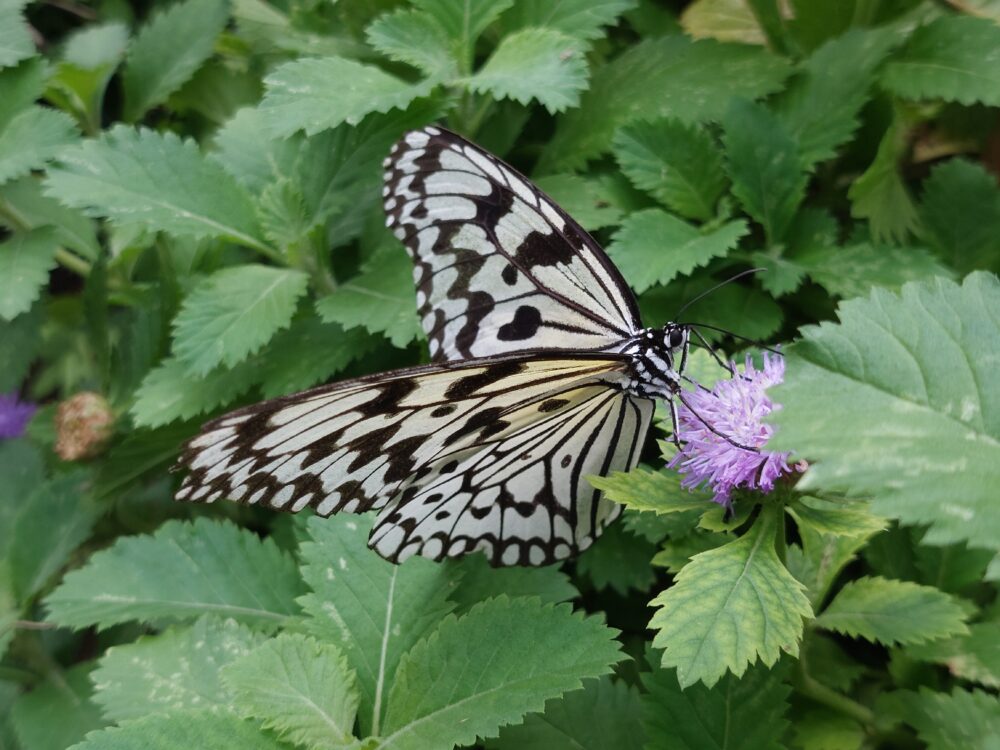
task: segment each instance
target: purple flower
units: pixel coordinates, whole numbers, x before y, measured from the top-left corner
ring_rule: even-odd
[[[777,478],[792,471],[787,462],[789,454],[748,450],[734,444],[760,449],[773,434],[774,427],[762,421],[765,415],[778,408],[764,392],[768,387],[782,382],[784,374],[784,357],[764,353],[763,370],[757,370],[748,355],[743,376],[720,380],[711,391],[700,389],[683,394],[686,404],[678,403],[679,435],[683,447],[667,465],[683,474],[682,486],[692,489],[705,483],[715,492],[714,501],[728,507],[731,503],[731,491],[738,487],[771,491]]]
[[[20,437],[23,433],[27,424],[38,407],[33,403],[19,401],[16,393],[0,394],[0,439],[8,439]]]

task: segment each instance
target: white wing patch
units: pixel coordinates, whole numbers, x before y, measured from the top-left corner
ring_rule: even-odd
[[[539,348],[613,353],[640,327],[635,301],[623,279],[594,240],[522,175],[460,137],[435,127],[408,133],[395,147],[385,163],[385,207],[388,225],[405,244],[413,259],[419,311],[434,361],[468,359]]]

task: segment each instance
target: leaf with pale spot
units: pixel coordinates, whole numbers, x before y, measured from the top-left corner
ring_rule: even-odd
[[[112,647],[105,654],[91,677],[96,689],[94,700],[101,706],[106,717],[115,721],[141,718],[150,714],[186,709],[204,709],[219,713],[233,712],[233,696],[220,680],[220,668],[248,653],[266,637],[232,620],[203,617],[190,626],[175,626],[157,635],[144,636],[133,642]]]
[[[995,512],[994,467],[1000,464],[1000,391],[991,387],[1000,353],[1000,284],[994,276],[978,272],[967,277],[962,285],[941,279],[904,285],[900,296],[877,288],[870,297],[844,302],[837,311],[841,322],[803,328],[803,339],[786,348],[786,381],[770,391],[772,398],[784,407],[769,417],[778,427],[768,450],[791,450],[811,463],[797,487],[804,492],[823,490],[872,497],[872,512],[910,524],[930,524],[924,543],[944,544],[966,540],[973,546],[997,549],[1000,544],[1000,516]],[[830,430],[830,413],[850,430]]]
[[[906,655],[911,658],[943,665],[950,674],[961,679],[978,683],[993,689],[1000,688],[1000,623],[991,621],[972,624],[968,626],[968,633],[912,646],[906,649]]]
[[[372,519],[367,517],[339,516],[331,519],[309,518],[308,529],[311,540],[301,544],[302,576],[313,592],[298,600],[308,616],[304,623],[305,630],[322,640],[337,645],[344,653],[357,676],[360,699],[358,718],[363,735],[376,732],[383,719],[392,678],[403,655],[431,631],[456,605],[447,599],[455,584],[455,576],[445,567],[416,556],[399,565],[393,565],[374,554],[366,545]]]

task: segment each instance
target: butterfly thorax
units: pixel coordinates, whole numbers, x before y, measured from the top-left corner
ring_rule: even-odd
[[[631,378],[626,390],[640,397],[669,399],[679,390],[688,346],[688,330],[686,326],[669,323],[661,328],[647,328],[639,331],[629,340],[621,352],[630,359]]]

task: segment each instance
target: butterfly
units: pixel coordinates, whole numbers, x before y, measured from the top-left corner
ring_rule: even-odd
[[[637,463],[658,398],[673,408],[687,359],[690,327],[678,324],[643,329],[633,293],[603,250],[577,223],[518,171],[453,132],[431,126],[405,134],[385,161],[383,197],[387,226],[404,245],[413,263],[417,308],[430,348],[431,364],[336,383],[242,408],[208,422],[185,447],[179,461],[189,472],[175,497],[188,502],[212,502],[221,498],[293,512],[309,507],[319,515],[378,511],[368,545],[389,561],[400,562],[413,555],[439,560],[482,551],[493,565],[544,565],[563,560],[589,547],[621,510],[588,483],[587,476],[632,469]]]

